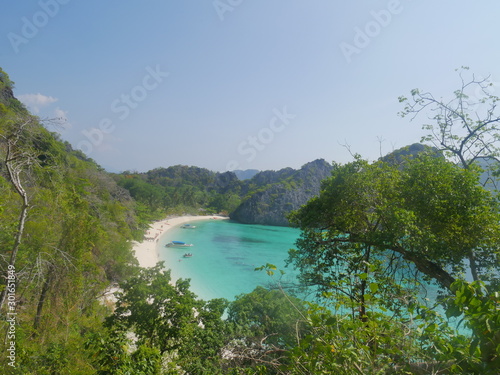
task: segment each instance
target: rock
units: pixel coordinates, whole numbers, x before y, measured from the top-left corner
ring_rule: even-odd
[[[289,223],[286,217],[288,213],[299,208],[313,197],[319,194],[321,186],[321,181],[330,176],[333,167],[321,158],[312,162],[305,164],[301,169],[297,170],[290,168],[286,168],[277,172],[271,171],[260,172],[249,181],[249,184],[253,184],[258,187],[257,191],[252,194],[230,215],[231,219],[235,220],[242,223],[282,226],[288,226]]]

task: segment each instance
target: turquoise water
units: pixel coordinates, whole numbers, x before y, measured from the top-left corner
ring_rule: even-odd
[[[160,260],[164,260],[167,269],[171,269],[173,279],[184,278],[191,279],[191,290],[201,299],[225,298],[229,300],[242,293],[249,293],[258,285],[267,286],[281,278],[281,282],[295,282],[295,271],[285,268],[285,260],[299,235],[300,231],[294,228],[241,224],[227,220],[208,220],[191,222],[197,229],[182,229],[178,227],[173,228],[164,235],[158,245]],[[265,271],[255,271],[255,268],[269,263],[276,265],[278,269],[284,270],[286,275],[282,276],[277,271],[272,279]],[[182,248],[166,248],[165,244],[173,240],[193,243],[194,247]],[[194,254],[190,259],[182,256],[187,252]]]
[[[170,269],[174,280],[179,278],[190,279],[191,290],[201,299],[206,300],[217,298],[225,298],[233,301],[235,296],[253,291],[257,286],[268,286],[279,281],[284,284],[296,283],[296,271],[285,267],[285,260],[288,256],[288,250],[294,247],[295,242],[301,232],[294,228],[241,224],[227,220],[192,221],[197,229],[182,229],[178,226],[171,229],[162,237],[158,245],[160,260],[164,260],[166,268]],[[264,271],[255,271],[255,268],[267,263],[274,264],[278,269],[285,271],[284,277],[277,271],[272,278]],[[164,245],[171,241],[182,241],[195,245],[187,248],[168,248]],[[428,285],[426,297],[435,300],[436,288]],[[183,255],[188,252],[194,255],[190,258],[184,258]],[[304,295],[297,295],[304,299],[309,299]],[[462,334],[468,332],[461,327]]]

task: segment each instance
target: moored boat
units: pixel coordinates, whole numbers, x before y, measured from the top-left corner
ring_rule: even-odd
[[[197,227],[191,224],[184,224],[180,227],[183,229],[194,229]]]
[[[190,247],[194,245],[192,244],[188,244],[184,242],[180,241],[171,241],[164,246],[169,247]]]

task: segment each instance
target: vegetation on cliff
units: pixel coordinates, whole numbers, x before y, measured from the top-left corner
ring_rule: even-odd
[[[12,95],[12,83],[5,72],[0,73],[0,243],[1,254],[0,261],[2,304],[1,330],[5,333],[15,331],[16,363],[15,374],[74,373],[92,369],[80,352],[86,331],[97,328],[106,313],[97,298],[110,283],[126,279],[136,261],[131,253],[129,241],[137,224],[132,200],[127,191],[117,186],[106,172],[59,140],[57,135],[46,130]],[[2,354],[0,361],[2,368],[10,370],[8,357]],[[7,353],[11,340],[1,340],[1,353]]]
[[[373,163],[358,157],[344,165],[315,161],[296,171],[290,168],[275,172],[267,171],[241,182],[233,173],[215,173],[200,168],[179,166],[138,173],[108,174],[93,161],[46,129],[12,94],[13,82],[0,69],[0,261],[1,283],[0,330],[5,338],[0,343],[0,364],[5,373],[20,374],[381,374],[497,374],[500,363],[500,246],[500,215],[498,195],[483,186],[478,160],[498,160],[499,118],[494,115],[498,99],[490,94],[475,107],[465,92],[484,81],[464,82],[451,101],[443,102],[413,89],[412,99],[400,98],[406,105],[403,115],[417,115],[426,108],[437,114],[426,138],[435,148],[410,147]],[[189,279],[173,281],[161,263],[150,269],[139,269],[131,251],[131,239],[140,237],[147,220],[179,210],[236,210],[242,204],[263,212],[281,209],[280,216],[293,209],[288,219],[302,230],[295,250],[290,251],[289,263],[299,270],[302,282],[316,291],[315,303],[302,301],[278,286],[274,291],[260,287],[229,302],[221,298],[203,302],[189,290]],[[101,297],[110,284],[119,287],[116,304],[106,305]],[[439,289],[437,298],[423,299],[428,284]],[[257,269],[277,278],[278,271],[271,263]],[[459,318],[467,330],[458,331],[446,318]],[[483,112],[465,113],[469,108],[480,108]]]

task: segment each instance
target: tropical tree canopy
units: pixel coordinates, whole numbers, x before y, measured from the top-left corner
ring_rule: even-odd
[[[449,288],[455,279],[465,277],[468,265],[466,258],[474,251],[482,279],[487,281],[491,271],[498,270],[500,219],[497,200],[478,184],[479,171],[473,168],[463,169],[441,158],[423,155],[406,161],[401,165],[393,165],[381,161],[371,164],[360,159],[345,165],[336,165],[332,177],[325,180],[321,194],[292,215],[291,219],[303,231],[296,251],[292,251],[289,259],[300,271],[304,281],[328,288],[333,278],[361,261],[369,263],[375,258],[386,257],[392,262],[410,262],[423,276],[436,280],[442,287]],[[340,261],[343,265],[340,271],[337,267]]]

